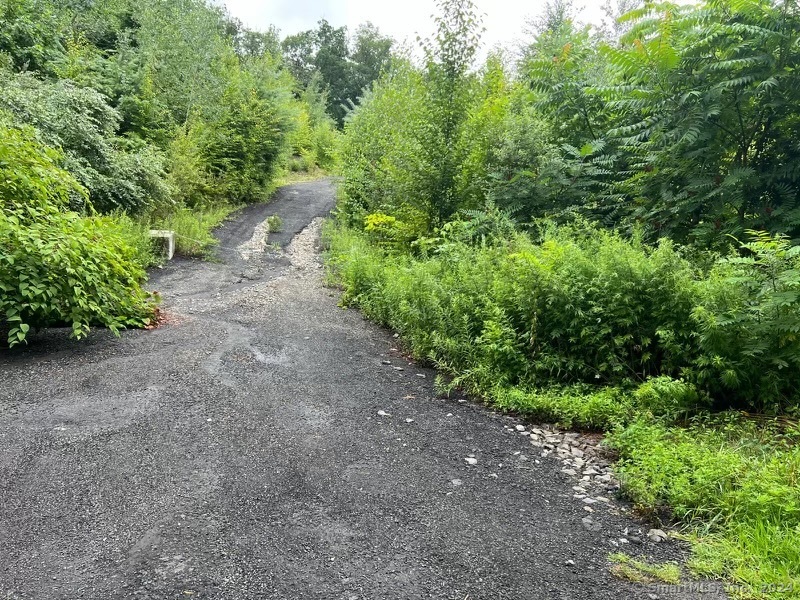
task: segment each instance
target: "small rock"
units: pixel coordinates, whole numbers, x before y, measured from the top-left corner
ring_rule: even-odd
[[[565,560],[565,565],[574,566],[575,564],[574,560],[567,560],[566,562]]]
[[[490,476],[488,477],[493,478],[498,478],[498,474],[496,473],[492,473],[488,475]]]
[[[404,368],[402,367],[396,366],[392,368],[396,371],[404,371]]]
[[[378,416],[385,417],[389,417],[392,415],[382,410],[379,410],[377,413]]]
[[[391,361],[387,360],[383,360],[382,363],[384,365],[390,365],[392,364]]]
[[[598,501],[593,498],[585,497],[581,500],[586,504],[593,504],[597,502]]]
[[[574,447],[572,447],[570,451],[573,456],[579,458],[583,458],[584,454],[584,452],[578,448]]]
[[[601,525],[589,517],[582,518],[582,523],[585,528],[590,531],[600,531]]]
[[[594,509],[587,505],[586,505],[582,507],[584,510],[590,513],[593,513],[594,511]]]
[[[526,430],[525,426],[519,424],[515,426],[515,428],[516,430],[521,432]]]
[[[478,462],[476,458],[470,457],[468,457],[464,459],[469,465],[476,465],[477,463]]]
[[[422,373],[417,373],[416,376],[420,378],[426,378],[426,375]]]
[[[406,423],[413,423],[415,419],[407,418],[405,420]]]
[[[447,412],[446,417],[452,417],[453,415],[452,413],[448,413]]]
[[[458,478],[451,480],[451,484],[456,487],[461,486],[463,483],[464,482],[460,479],[456,479]]]
[[[569,475],[574,476],[578,475],[577,474],[577,473],[574,469],[564,468],[566,469],[562,469],[562,472]]]
[[[396,339],[399,338],[399,333],[396,333],[392,336]]]
[[[647,534],[649,540],[655,543],[659,543],[664,541],[668,539],[668,535],[664,531],[660,529],[650,529]]]

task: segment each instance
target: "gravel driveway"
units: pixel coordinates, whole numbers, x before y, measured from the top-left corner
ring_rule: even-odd
[[[68,331],[50,330],[33,335],[29,347],[0,352],[0,599],[369,599],[596,599],[721,597],[717,594],[675,593],[623,581],[609,574],[608,553],[619,550],[665,560],[682,555],[676,542],[653,543],[646,538],[648,526],[631,518],[623,502],[594,502],[591,513],[573,488],[582,476],[563,472],[564,464],[516,430],[520,422],[474,403],[438,397],[433,388],[434,372],[409,362],[392,334],[365,321],[357,311],[339,308],[337,291],[324,287],[317,246],[321,218],[333,207],[334,191],[330,180],[284,187],[270,204],[247,207],[220,230],[219,263],[178,259],[152,275],[150,286],[163,294],[167,323],[157,330],[124,332],[120,340],[101,330],[80,344],[68,339]],[[281,215],[285,230],[264,242],[262,223],[271,214]]]

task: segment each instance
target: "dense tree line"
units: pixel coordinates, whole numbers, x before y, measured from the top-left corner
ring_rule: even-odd
[[[283,40],[282,45],[288,65],[299,84],[304,88],[319,88],[327,92],[327,113],[334,117],[341,127],[347,113],[357,102],[367,88],[391,65],[393,40],[383,35],[374,25],[367,23],[359,27],[350,39],[346,27],[335,28],[324,19],[319,22],[317,30],[309,30],[289,36]]]
[[[793,1],[753,0],[710,0],[698,6],[649,1],[621,15],[610,31],[578,24],[566,2],[552,4],[512,70],[508,59],[497,55],[478,68],[447,65],[447,59],[399,67],[380,84],[351,126],[348,164],[366,166],[379,182],[388,170],[388,185],[350,189],[350,199],[369,205],[408,198],[405,187],[412,186],[417,203],[410,211],[427,204],[422,216],[431,227],[452,215],[452,206],[479,210],[487,200],[513,212],[520,221],[546,216],[563,220],[579,214],[608,226],[643,227],[651,239],[663,236],[704,247],[721,247],[751,228],[798,237],[800,230],[798,162],[800,76],[796,68],[800,55],[800,12]],[[477,20],[466,9],[462,23],[453,23],[447,40],[453,57],[473,51]],[[411,142],[421,151],[416,158],[392,158]],[[403,160],[412,162],[413,178],[390,171]],[[372,123],[373,114],[381,114],[385,124]],[[443,93],[446,104],[434,98]],[[444,128],[434,135],[429,128]]]

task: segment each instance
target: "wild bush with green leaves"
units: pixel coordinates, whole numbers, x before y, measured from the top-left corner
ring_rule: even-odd
[[[717,396],[754,400],[757,408],[774,412],[790,411],[798,414],[800,393],[800,246],[794,246],[783,236],[772,237],[764,232],[750,231],[751,241],[740,245],[744,255],[725,259],[715,267],[700,288],[701,298],[693,312],[693,322],[696,326],[698,343],[702,351],[692,373]]]
[[[502,212],[495,215],[494,230],[476,217],[441,228],[439,236],[411,242],[407,228],[393,216],[377,213],[366,216],[361,233],[339,225],[330,230],[331,260],[345,287],[345,301],[358,305],[369,315],[406,335],[415,353],[458,375],[460,383],[481,391],[491,389],[493,382],[525,388],[572,384],[643,386],[632,396],[637,410],[676,421],[711,407],[753,409],[777,414],[798,411],[797,366],[800,355],[797,345],[798,253],[785,239],[760,235],[742,247],[752,256],[723,258],[707,272],[692,265],[674,245],[665,240],[654,247],[590,226],[542,226],[537,243],[503,225]]]
[[[593,37],[568,17],[545,29],[530,47],[522,67],[524,78],[537,93],[536,102],[547,118],[562,128],[565,159],[572,161],[577,148],[592,148],[585,160],[596,167],[583,175],[588,197],[574,209],[614,225],[645,224],[653,237],[667,235],[676,240],[723,247],[727,245],[726,233],[741,237],[746,229],[760,229],[796,237],[798,230],[798,183],[794,163],[796,159],[798,74],[792,65],[797,62],[800,16],[792,0],[757,0],[753,1],[709,0],[698,5],[647,2],[620,17],[622,34],[618,39]]]
[[[386,257],[383,250],[369,249],[365,238],[344,237],[361,248],[354,259],[347,258],[348,249],[333,248],[336,257],[345,267],[341,271],[349,299],[408,336],[419,355],[450,363],[455,371],[474,370],[482,359],[472,353],[484,351],[486,380],[499,377],[513,384],[638,382],[655,375],[678,375],[693,355],[692,333],[688,327],[696,298],[695,271],[673,246],[665,242],[654,248],[594,228],[584,231],[574,228],[547,230],[540,245],[519,234],[489,246],[484,236],[477,246],[453,240],[452,223],[430,258],[416,259],[404,255]],[[374,261],[382,273],[378,281],[363,280],[357,262]],[[367,234],[374,237],[378,230],[377,215],[367,217]],[[383,216],[382,230],[389,225]],[[366,252],[371,258],[358,258]]]
[[[354,224],[360,223],[368,213],[383,212],[412,223],[419,223],[421,233],[427,231],[429,222],[428,207],[433,203],[433,185],[435,170],[431,157],[424,144],[428,124],[431,118],[425,103],[424,79],[410,64],[401,65],[377,82],[373,90],[365,95],[361,106],[347,123],[340,151],[342,175],[340,213]]]
[[[164,156],[158,149],[139,140],[117,136],[120,120],[120,114],[108,104],[104,96],[91,88],[82,88],[68,81],[44,81],[27,73],[17,74],[0,71],[0,84],[4,88],[0,98],[0,108],[13,114],[16,122],[35,126],[45,143],[62,151],[64,155],[62,166],[74,176],[89,193],[89,199],[94,209],[104,212],[121,209],[133,212],[168,202],[170,191],[164,182]]]
[[[151,296],[139,287],[145,273],[136,260],[136,250],[127,244],[124,231],[109,217],[83,217],[67,209],[72,198],[85,196],[85,190],[66,172],[57,166],[60,156],[37,141],[34,131],[29,128],[19,129],[0,123],[0,190],[3,204],[0,217],[0,312],[8,329],[8,343],[13,346],[25,341],[32,328],[60,325],[70,326],[76,339],[85,336],[92,324],[101,324],[115,332],[122,328],[147,326],[153,316],[154,306]]]

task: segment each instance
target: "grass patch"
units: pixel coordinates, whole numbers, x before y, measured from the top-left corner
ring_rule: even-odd
[[[282,187],[294,184],[315,181],[331,176],[329,172],[316,166],[314,166],[306,170],[294,170],[288,169],[279,174],[275,182],[276,187]]]
[[[283,221],[279,215],[272,215],[267,218],[267,224],[270,232],[281,232],[283,228]]]
[[[179,254],[196,257],[207,257],[218,243],[212,232],[237,208],[227,203],[194,208],[180,207],[165,217],[154,220],[153,228],[171,230],[175,232],[176,238],[176,249]]]
[[[659,582],[674,585],[680,584],[681,578],[681,571],[679,565],[671,562],[658,564],[649,562],[644,559],[636,559],[624,553],[612,553],[609,557],[610,562],[616,563],[611,567],[611,573],[619,578],[636,583],[655,583]]]
[[[686,537],[692,543],[693,553],[688,565],[695,574],[710,577],[723,577],[729,582],[731,594],[741,598],[774,599],[800,597],[800,454],[797,443],[799,431],[775,422],[754,422],[737,413],[694,418],[687,427],[672,427],[639,421],[612,432],[607,441],[621,454],[617,469],[625,492],[640,509],[653,515],[666,514],[685,524]],[[787,595],[786,590],[795,590],[795,596]]]

